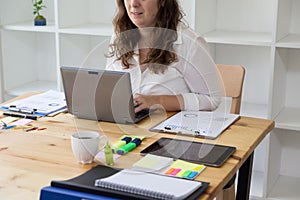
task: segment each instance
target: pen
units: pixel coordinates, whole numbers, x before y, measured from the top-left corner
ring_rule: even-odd
[[[33,127],[25,130],[26,132],[33,131],[38,129],[38,127]]]
[[[20,114],[16,113],[12,113],[4,112],[3,115],[8,116],[15,117],[24,118],[28,119],[37,120],[37,116],[33,115]]]
[[[36,114],[34,113],[38,110],[36,109],[32,108],[34,109],[19,108],[18,108],[14,105],[10,105],[8,109],[11,111],[24,113],[25,114]]]
[[[166,128],[165,126],[163,132],[177,133],[182,134],[196,135],[197,133],[195,131],[191,131],[186,129],[180,129],[176,128],[178,129],[173,129],[170,127],[166,126]]]
[[[11,129],[16,127],[16,125],[11,125],[7,126],[3,126],[3,128],[1,129],[6,130]]]
[[[125,137],[113,144],[111,148],[112,148],[114,153],[117,152],[118,149],[123,146],[129,143],[132,139],[133,138],[126,136],[128,137]]]

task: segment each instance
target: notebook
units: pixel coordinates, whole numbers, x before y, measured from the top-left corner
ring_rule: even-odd
[[[150,131],[177,134],[187,135],[195,137],[201,137],[211,139],[215,139],[226,129],[239,118],[239,115],[221,112],[197,111],[181,111],[170,117],[157,125],[151,128],[150,127]]]
[[[152,200],[155,198],[148,197],[141,195],[125,192],[120,191],[106,188],[95,186],[95,180],[103,178],[109,177],[119,172],[121,169],[112,168],[107,166],[98,165],[94,167],[88,171],[78,176],[68,180],[61,180],[63,181],[55,180],[51,180],[51,186],[54,187],[66,189],[100,195],[100,197],[105,196],[114,197],[122,199],[141,200],[141,199],[148,200]],[[203,194],[209,185],[209,183],[201,181],[201,187],[188,196],[185,200],[189,200],[196,199],[202,194]],[[174,179],[178,178],[168,177]]]
[[[113,122],[126,124],[127,123],[135,123],[149,116],[149,110],[144,110],[137,113],[134,112],[134,106],[131,86],[130,75],[128,72],[122,72],[105,70],[101,70],[63,66],[60,68],[61,72],[64,91],[65,93],[68,112],[79,118],[89,119],[101,121]]]
[[[150,173],[136,171],[128,169],[125,169],[113,175],[106,178],[98,179],[95,182],[95,186],[121,191],[128,193],[132,193],[148,197],[155,199],[173,199],[175,200],[184,199],[202,186],[202,182],[183,179],[166,176]]]

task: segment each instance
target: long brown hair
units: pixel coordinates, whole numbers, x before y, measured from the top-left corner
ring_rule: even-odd
[[[168,65],[176,61],[177,61],[177,56],[173,49],[173,44],[177,39],[177,28],[178,24],[183,17],[183,13],[180,8],[179,4],[177,0],[158,0],[159,8],[157,16],[155,27],[151,31],[153,32],[152,37],[149,41],[152,41],[150,50],[145,61],[140,64],[149,64],[147,68],[156,73],[164,71]],[[124,4],[124,0],[117,0],[118,10],[113,20],[114,28],[115,33],[116,37],[114,41],[110,46],[110,52],[106,55],[109,57],[116,55],[117,60],[121,60],[122,64],[125,69],[130,67],[129,59],[133,58],[134,52],[134,48],[137,44],[140,38],[139,28],[134,24],[132,22],[127,14],[126,9]]]

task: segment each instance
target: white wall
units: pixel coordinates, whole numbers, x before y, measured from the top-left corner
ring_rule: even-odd
[[[3,80],[2,76],[3,78],[2,67],[3,69],[2,64],[2,50],[1,39],[2,41],[1,33],[1,29],[0,31],[0,102],[3,102]],[[0,18],[0,27],[1,25],[1,16]]]

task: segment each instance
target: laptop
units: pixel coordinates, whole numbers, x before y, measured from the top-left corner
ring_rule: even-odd
[[[136,123],[150,115],[148,109],[137,113],[134,112],[134,107],[132,91],[131,87],[130,74],[127,72],[111,71],[107,70],[82,68],[74,67],[64,66],[60,68],[62,77],[62,81],[68,109],[68,112],[79,118],[101,121],[120,123],[125,124],[132,123]]]

